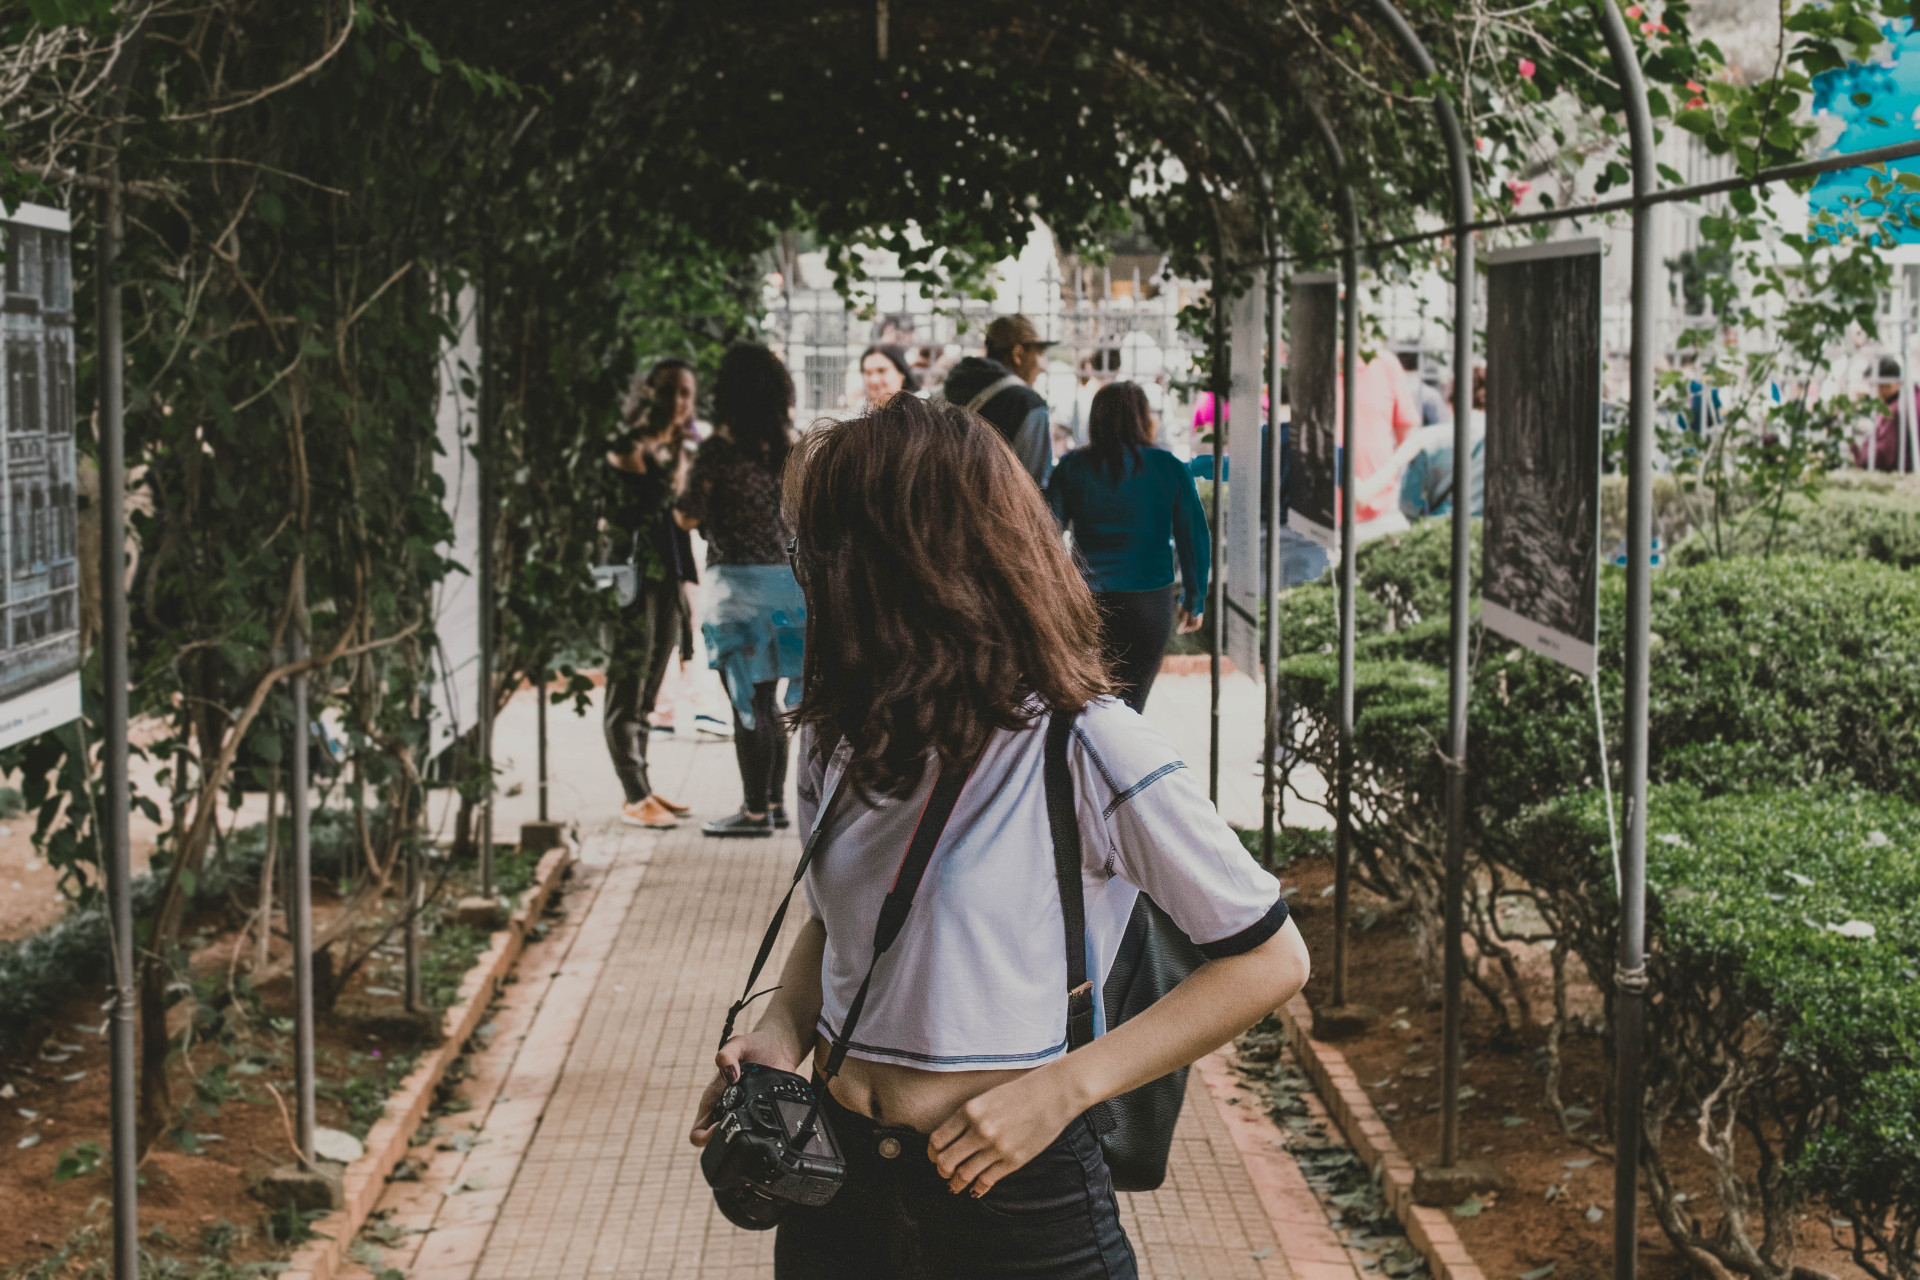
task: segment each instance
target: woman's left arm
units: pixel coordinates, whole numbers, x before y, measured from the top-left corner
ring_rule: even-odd
[[[1209,961],[1151,1007],[1083,1048],[973,1098],[938,1127],[930,1137],[929,1155],[952,1190],[982,1196],[1000,1179],[1035,1158],[1080,1114],[1099,1102],[1131,1090],[1198,1060],[1291,999],[1306,983],[1311,968],[1307,950],[1295,924],[1290,919],[1272,938],[1242,954]]]

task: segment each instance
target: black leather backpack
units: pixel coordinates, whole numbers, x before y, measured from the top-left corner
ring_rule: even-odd
[[[1081,839],[1068,760],[1068,745],[1078,713],[1053,712],[1046,739],[1044,780],[1056,871],[1064,917],[1068,983],[1068,1048],[1075,1051],[1093,1041],[1093,988],[1086,971],[1087,957]],[[1185,1094],[1188,1068],[1183,1068],[1098,1105],[1092,1112],[1116,1190],[1153,1191],[1164,1182],[1173,1135]],[[1205,959],[1180,928],[1143,891],[1138,897],[1100,998],[1109,1030],[1142,1012],[1201,966]]]

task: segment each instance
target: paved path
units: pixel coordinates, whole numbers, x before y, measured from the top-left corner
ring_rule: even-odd
[[[671,833],[645,833],[602,820],[583,824],[583,860],[562,927],[529,950],[463,1092],[471,1109],[445,1119],[419,1181],[392,1183],[382,1205],[390,1247],[383,1264],[414,1280],[585,1280],[602,1277],[683,1280],[771,1276],[771,1235],[738,1232],[716,1213],[684,1133],[704,1083],[718,1026],[799,853],[792,832],[764,842],[706,841],[694,821]],[[1177,1135],[1168,1184],[1156,1193],[1123,1196],[1122,1216],[1146,1277],[1319,1280],[1356,1275],[1350,1264],[1325,1262],[1326,1218],[1301,1181],[1255,1180],[1197,1071]],[[726,811],[738,791],[730,744],[683,743],[655,738],[656,786],[708,816]],[[1163,681],[1164,727],[1197,760],[1205,760],[1205,680],[1188,677]],[[563,775],[570,793],[596,795],[609,810],[610,769],[576,738],[554,756],[578,768]],[[1223,801],[1259,803],[1250,739],[1229,757],[1242,765],[1223,772]],[[1257,687],[1243,681],[1254,724],[1258,722]],[[569,715],[554,730],[578,734]]]

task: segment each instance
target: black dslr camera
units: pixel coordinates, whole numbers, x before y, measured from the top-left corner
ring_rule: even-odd
[[[750,1230],[767,1230],[778,1224],[791,1203],[817,1207],[829,1203],[846,1178],[846,1166],[824,1116],[819,1113],[813,1088],[801,1075],[751,1063],[742,1065],[740,1078],[726,1088],[715,1107],[716,1128],[702,1154],[702,1169],[723,1215],[736,1226]]]

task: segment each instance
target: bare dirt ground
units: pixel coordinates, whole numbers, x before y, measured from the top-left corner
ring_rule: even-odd
[[[1462,1154],[1494,1162],[1511,1182],[1506,1192],[1483,1198],[1478,1209],[1454,1218],[1464,1243],[1487,1276],[1509,1279],[1552,1265],[1552,1280],[1602,1280],[1612,1274],[1613,1193],[1606,1048],[1593,1032],[1570,1036],[1563,1048],[1562,1099],[1579,1128],[1568,1137],[1544,1097],[1546,1028],[1537,1024],[1502,1038],[1495,1014],[1481,997],[1469,992],[1462,1079],[1469,1092],[1460,1109]],[[1388,918],[1350,937],[1348,998],[1374,1008],[1380,1015],[1369,1032],[1339,1045],[1399,1145],[1417,1165],[1437,1157],[1440,1133],[1441,1006],[1428,990],[1411,938],[1402,922]],[[1291,896],[1316,966],[1306,994],[1315,1007],[1330,1001],[1332,942],[1331,863],[1308,858],[1284,870],[1283,881],[1299,889]],[[1680,1172],[1677,1186],[1704,1217],[1715,1203],[1705,1158],[1698,1158],[1691,1129],[1678,1124],[1667,1134],[1665,1153]],[[1866,1274],[1834,1246],[1825,1215],[1814,1213],[1801,1222],[1799,1264],[1848,1280],[1865,1280]],[[1648,1280],[1680,1280],[1693,1274],[1643,1203],[1640,1216],[1641,1274]],[[1545,964],[1524,964],[1538,1015],[1552,1011]],[[1356,888],[1354,920],[1384,904]],[[1573,1004],[1598,1009],[1598,1000],[1589,986]]]

